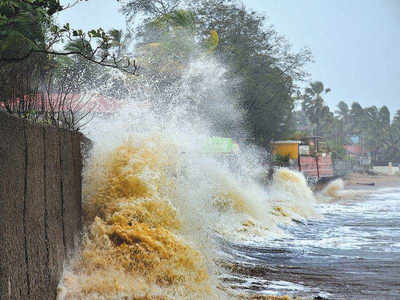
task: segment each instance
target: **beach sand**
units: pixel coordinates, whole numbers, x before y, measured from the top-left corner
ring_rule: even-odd
[[[400,187],[400,175],[371,175],[364,173],[352,173],[344,178],[345,186],[346,189],[350,189],[354,190],[359,189],[363,189],[374,190],[384,188],[396,187]],[[375,185],[369,185],[373,183]]]

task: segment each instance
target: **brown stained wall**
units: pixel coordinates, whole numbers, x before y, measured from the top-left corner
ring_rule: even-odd
[[[63,205],[61,199],[61,182],[60,145],[60,132],[54,128],[49,128],[44,130],[45,134],[46,164],[45,188],[46,192],[47,212],[47,224],[52,224],[52,226],[47,225],[48,248],[49,262],[49,284],[52,288],[53,294],[54,299],[56,296],[56,289],[53,290],[53,288],[57,286],[59,277],[62,271],[65,250],[63,228]],[[52,201],[52,199],[57,199],[60,201]]]
[[[56,299],[57,286],[63,267],[64,261],[77,245],[81,228],[81,171],[82,167],[81,148],[82,134],[46,127],[42,127],[0,112],[0,299]]]

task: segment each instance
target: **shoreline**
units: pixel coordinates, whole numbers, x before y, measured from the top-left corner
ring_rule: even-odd
[[[371,175],[363,173],[352,173],[343,178],[345,190],[375,190],[385,188],[400,187],[400,175]]]
[[[364,173],[351,173],[346,176],[339,179],[343,180],[344,187],[340,184],[335,184],[332,186],[332,190],[335,196],[332,202],[343,201],[343,204],[350,203],[354,201],[360,201],[368,199],[367,195],[372,194],[382,189],[389,188],[400,188],[400,175],[385,175],[381,174],[377,175],[372,175]],[[337,298],[333,295],[316,295],[311,292],[304,295],[300,293],[298,294],[294,293],[290,295],[260,295],[255,293],[251,293],[238,299],[277,300],[293,300],[297,299],[302,300],[311,300],[316,299],[327,300]],[[332,180],[314,190],[314,192],[318,192],[324,189],[336,180]],[[350,299],[354,296],[350,294],[343,290],[346,299]],[[295,279],[292,283],[299,283]],[[322,287],[324,283],[322,280],[321,285]],[[375,184],[373,185],[367,185],[369,184]]]

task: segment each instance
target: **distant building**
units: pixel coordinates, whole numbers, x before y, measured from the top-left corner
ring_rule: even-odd
[[[295,169],[302,172],[309,182],[316,182],[322,178],[326,178],[333,177],[333,171],[331,154],[326,151],[321,151],[321,147],[318,147],[320,137],[307,137],[301,140],[289,140],[275,141],[271,142],[272,154],[274,155],[289,156],[290,160],[290,166]],[[315,150],[319,149],[318,152]]]
[[[347,154],[354,156],[362,156],[362,149],[361,145],[357,144],[354,144],[350,145],[343,145],[344,149],[346,150]]]

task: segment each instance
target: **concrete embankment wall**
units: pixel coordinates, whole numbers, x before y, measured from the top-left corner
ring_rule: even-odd
[[[81,172],[82,168],[81,149],[82,135],[64,130],[36,125],[0,112],[0,299],[56,299],[57,285],[63,269],[64,261],[77,245],[82,224],[81,219]]]

